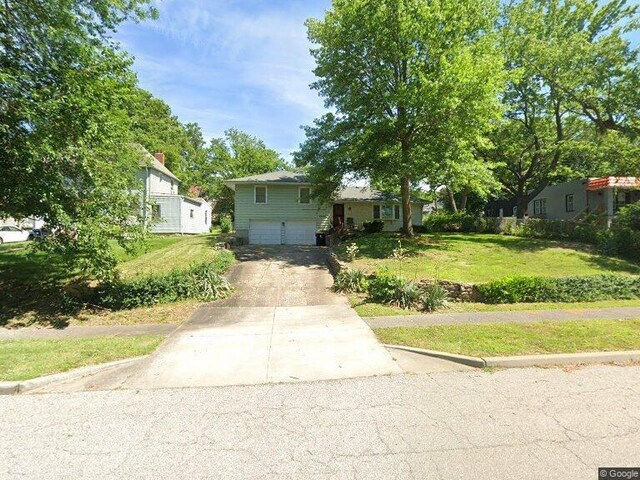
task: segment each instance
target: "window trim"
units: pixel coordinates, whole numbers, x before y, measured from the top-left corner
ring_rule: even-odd
[[[254,185],[254,204],[268,204],[268,189],[267,185]],[[257,189],[260,188],[264,188],[265,194],[265,201],[263,202],[257,202]]]
[[[575,198],[574,194],[566,194],[565,197],[565,209],[566,213],[571,213],[575,211]],[[571,201],[571,208],[569,208],[569,198]]]
[[[396,220],[400,220],[402,215],[401,214],[401,206],[399,205],[394,205],[393,208],[393,219]]]
[[[381,206],[378,204],[374,204],[372,207],[372,219],[375,220],[381,220],[382,213]],[[376,217],[376,207],[378,210],[378,217]]]
[[[298,203],[302,205],[307,205],[311,204],[311,187],[309,186],[299,186],[298,189]],[[306,202],[302,202],[302,198],[301,193],[302,189],[307,189],[309,193],[308,194],[308,201]]]

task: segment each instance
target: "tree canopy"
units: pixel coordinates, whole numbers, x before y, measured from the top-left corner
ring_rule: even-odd
[[[314,45],[312,52],[317,64],[315,71],[318,81],[313,84],[333,111],[306,128],[307,139],[295,156],[298,165],[309,165],[312,175],[320,186],[316,194],[328,196],[347,175],[399,185],[403,200],[403,229],[405,234],[412,234],[410,210],[411,187],[424,180],[442,181],[450,163],[475,164],[474,169],[484,169],[484,162],[472,154],[472,146],[483,143],[483,135],[492,119],[499,113],[497,96],[502,84],[501,59],[491,31],[498,14],[498,3],[493,0],[462,0],[426,2],[422,0],[335,0],[324,19],[307,21],[309,36]]]

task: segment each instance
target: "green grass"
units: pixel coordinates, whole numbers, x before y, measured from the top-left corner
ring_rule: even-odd
[[[32,250],[30,243],[0,245],[0,321],[0,325],[21,326],[36,323],[46,325],[62,326],[72,323],[94,324],[113,323],[119,319],[127,323],[131,323],[130,318],[136,322],[142,315],[111,316],[81,312],[71,313],[60,292],[65,289],[71,292],[88,290],[84,283],[74,282],[74,273],[66,270],[59,258],[54,255]],[[188,268],[192,263],[215,259],[219,253],[215,246],[223,239],[218,234],[192,236],[172,236],[150,235],[144,248],[134,254],[128,254],[113,241],[112,245],[114,253],[119,262],[118,268],[123,278],[128,279],[141,275],[166,273],[177,268]],[[150,315],[146,323],[153,323],[156,316]],[[169,317],[181,320],[181,316],[172,313]],[[162,318],[167,317],[163,312]]]
[[[640,350],[640,320],[587,320],[585,321],[541,322],[523,324],[517,323],[420,327],[379,328],[374,330],[381,342],[480,357],[539,354],[631,350]]]
[[[446,280],[473,283],[481,283],[516,275],[545,276],[560,277],[574,275],[590,275],[615,272],[619,273],[640,274],[640,266],[624,260],[596,254],[588,247],[581,244],[489,234],[422,234],[410,239],[404,239],[398,234],[380,233],[357,237],[354,241],[359,246],[359,253],[354,263],[348,266],[363,269],[369,273],[384,265],[395,272],[400,272],[410,279],[436,278]],[[390,258],[400,239],[409,256],[402,263]],[[338,250],[344,261],[344,249],[349,242],[345,242]]]
[[[0,341],[0,381],[12,381],[25,380],[45,375],[67,371],[75,368],[149,354],[155,350],[165,337],[159,336],[135,336],[133,337],[104,337],[84,339],[44,340],[22,340]]]
[[[564,303],[530,303],[508,304],[494,304],[451,302],[444,308],[440,309],[433,313],[486,312],[544,310],[574,310],[604,308],[627,307],[640,307],[640,299],[634,300],[610,300],[590,302]],[[366,302],[362,297],[351,297],[351,304],[358,314],[363,317],[411,315],[426,314],[417,310],[408,310],[397,307],[386,305]]]

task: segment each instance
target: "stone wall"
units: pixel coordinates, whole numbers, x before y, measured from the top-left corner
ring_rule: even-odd
[[[331,251],[327,257],[327,262],[329,269],[331,273],[334,277],[338,275],[343,268],[344,268],[342,264],[339,260],[335,253],[332,252]]]
[[[447,293],[449,300],[464,302],[481,302],[481,297],[477,288],[474,284],[470,284],[454,282],[443,280],[437,282]],[[424,280],[419,283],[422,285],[432,285],[434,281]]]

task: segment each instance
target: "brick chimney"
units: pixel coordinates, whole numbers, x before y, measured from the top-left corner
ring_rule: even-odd
[[[165,156],[163,152],[156,152],[155,154],[154,152],[154,157],[162,164],[164,165],[165,163]]]

